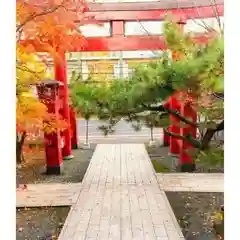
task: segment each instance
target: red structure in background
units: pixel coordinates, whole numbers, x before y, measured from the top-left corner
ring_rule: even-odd
[[[148,21],[163,20],[168,13],[176,17],[176,22],[180,19],[196,19],[216,17],[216,12],[219,16],[223,16],[224,6],[224,0],[216,0],[214,7],[211,0],[199,0],[194,2],[178,0],[168,0],[168,1],[129,3],[93,3],[88,5],[88,9],[85,14],[87,19],[91,18],[99,22],[110,22],[111,25],[112,37],[95,37],[86,39],[86,44],[82,47],[82,39],[79,39],[79,43],[69,49],[69,52],[90,51],[123,51],[146,50],[157,50],[166,49],[164,42],[163,36],[125,36],[124,31],[124,26],[126,21]],[[64,56],[62,54],[62,62],[55,66],[56,79],[61,81],[64,83],[63,94],[63,114],[69,124],[74,121],[70,121],[69,106],[67,99],[68,95],[68,91],[66,75],[66,61]],[[65,133],[65,141],[64,154],[71,157],[71,145],[70,132],[74,133],[77,131],[68,129]],[[200,43],[204,43],[209,40],[212,36],[204,34],[205,35],[197,35],[193,38]],[[190,162],[185,156],[181,149],[181,163]],[[33,39],[23,40],[22,44],[26,43],[30,43],[36,47]],[[190,114],[184,107],[181,111],[182,114]],[[169,142],[173,141],[171,149],[175,151],[174,142],[173,137]],[[48,51],[38,46],[38,51],[43,52]],[[189,148],[184,142],[182,148]],[[176,103],[171,106],[175,108]],[[167,140],[166,135],[163,139]],[[182,131],[185,135],[185,130]],[[175,130],[178,131],[176,127]]]
[[[180,146],[178,138],[170,137],[170,146],[169,151],[171,155],[178,155],[180,152]],[[171,132],[175,134],[180,134],[180,122],[178,118],[172,115],[170,115],[170,120],[171,124],[169,130]],[[169,101],[169,105],[170,109],[174,110],[175,111],[179,111],[177,112],[181,113],[181,105],[177,97],[178,96],[172,96]]]
[[[180,154],[179,158],[181,166],[181,171],[184,172],[191,172],[196,169],[195,168],[195,163],[193,163],[192,159],[193,149],[192,145],[187,141],[181,141]],[[192,121],[193,124],[195,124],[197,120],[197,113],[194,109],[192,105],[191,101],[184,101],[184,103],[181,103],[181,115],[188,119]],[[197,132],[197,128],[193,126],[189,125],[186,125],[182,127],[181,126],[180,131],[181,135],[186,136],[190,134],[191,134],[192,137],[196,138]]]
[[[59,52],[57,57],[54,61],[55,79],[63,83],[63,84],[60,88],[60,112],[63,118],[67,123],[70,126],[71,126],[70,115],[69,97],[69,93],[67,83],[67,63],[65,57],[65,53],[63,52]],[[64,160],[69,160],[73,158],[71,150],[72,150],[72,144],[71,140],[72,136],[71,132],[72,132],[70,127],[63,131],[63,136],[64,146],[62,150],[62,155]]]

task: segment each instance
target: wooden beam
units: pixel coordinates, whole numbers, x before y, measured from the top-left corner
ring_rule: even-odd
[[[152,10],[156,10],[163,9],[161,10],[170,9],[197,8],[207,6],[211,6],[211,7],[215,5],[224,4],[224,0],[215,0],[215,3],[211,0],[190,0],[192,1],[186,0],[163,0],[165,1],[160,0],[162,1],[150,2],[132,2],[110,3],[88,3],[88,11],[91,12],[98,12],[119,11],[139,11],[143,10],[145,11]]]
[[[187,19],[191,19],[208,18],[215,17],[215,10],[217,10],[219,16],[223,16],[224,10],[224,5],[217,5],[216,8],[207,6],[207,7],[196,8],[174,9],[167,9],[145,10],[141,10],[129,11],[127,10],[123,11],[115,10],[117,11],[112,10],[107,12],[103,11],[102,13],[101,11],[95,12],[86,12],[85,15],[85,19],[94,19],[95,21],[106,22],[118,20],[131,21],[145,21],[164,20],[167,14],[172,15],[178,17],[183,17]]]
[[[79,41],[79,45],[76,45],[69,49],[69,52],[90,51],[123,51],[146,50],[157,50],[166,49],[166,45],[165,45],[163,36],[131,36],[127,37],[121,36],[114,36],[112,37],[102,37],[90,38],[86,38],[84,45],[80,45],[83,42],[81,37]],[[46,52],[47,50],[37,44],[32,40],[26,40],[21,42],[24,45],[32,44],[38,52]],[[208,41],[211,37],[211,36],[202,35],[194,37],[194,40],[200,43],[204,43]]]

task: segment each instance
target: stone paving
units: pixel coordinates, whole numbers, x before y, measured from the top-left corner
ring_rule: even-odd
[[[28,184],[26,189],[19,188],[16,193],[16,207],[32,207],[55,206],[67,206],[71,205],[75,202],[76,202],[78,194],[81,188],[81,184],[80,183],[68,184],[52,184],[48,183],[50,184]]]
[[[158,173],[157,175],[156,173],[158,183],[159,183],[161,189],[165,191],[177,191],[182,192],[180,191],[197,192],[224,192],[224,174],[222,173],[172,173],[162,174]]]
[[[143,239],[154,240],[179,240],[184,238],[165,194],[159,187],[150,159],[143,144],[99,144],[96,149],[82,183],[82,187],[76,202],[72,207],[67,218],[58,240],[67,240],[96,239],[129,240],[134,239],[139,240]]]

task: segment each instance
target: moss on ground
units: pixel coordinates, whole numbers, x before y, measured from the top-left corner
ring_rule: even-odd
[[[151,160],[154,168],[156,172],[157,173],[161,173],[170,172],[169,168],[159,162],[160,161],[155,160]]]

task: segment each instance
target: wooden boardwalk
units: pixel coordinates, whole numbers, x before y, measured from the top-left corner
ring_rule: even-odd
[[[155,173],[145,148],[143,144],[99,144],[95,151],[82,183],[79,194],[75,203],[73,204],[59,237],[59,240],[79,240],[83,239],[122,240],[129,240],[133,239],[140,240],[179,240],[184,238],[169,203],[163,190],[160,189]]]

